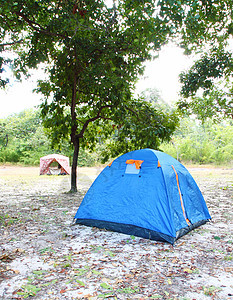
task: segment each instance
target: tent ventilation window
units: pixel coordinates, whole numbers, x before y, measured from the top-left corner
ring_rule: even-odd
[[[127,160],[126,163],[127,164],[125,174],[136,174],[136,175],[140,173],[141,165],[144,162],[141,160],[137,160],[129,159],[131,160]]]

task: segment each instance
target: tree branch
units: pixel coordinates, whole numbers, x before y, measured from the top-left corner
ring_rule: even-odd
[[[104,120],[109,120],[113,121],[113,119],[111,118],[106,117],[102,116],[99,117]]]
[[[138,113],[132,109],[126,106],[125,108],[131,112],[136,115],[138,120],[141,120]]]
[[[114,106],[110,105],[106,105],[101,107],[100,108],[96,116],[87,120],[84,124],[79,134],[75,136],[77,137],[75,138],[82,138],[84,134],[84,133],[87,128],[89,124],[89,123],[93,122],[98,119],[101,118],[105,119],[104,118],[106,117],[101,116],[101,113],[103,109],[107,108],[111,108]]]
[[[23,41],[21,38],[21,40],[9,43],[6,43],[0,44],[0,47],[10,46],[21,43]]]
[[[15,12],[16,15],[24,19],[29,25],[29,26],[38,31],[40,28],[40,30],[44,30],[44,28],[39,24],[34,21],[30,20],[27,16],[20,12]]]
[[[52,32],[48,31],[44,28],[38,23],[34,21],[29,19],[27,16],[20,12],[15,12],[16,15],[22,18],[23,18],[24,21],[33,29],[38,32],[43,33],[47,35],[52,36],[65,38],[68,36],[60,34],[59,34]]]

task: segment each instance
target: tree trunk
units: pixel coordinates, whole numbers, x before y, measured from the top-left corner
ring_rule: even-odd
[[[71,133],[71,142],[73,143],[74,149],[72,166],[71,171],[71,188],[70,192],[73,193],[77,192],[77,166],[79,151],[79,138],[76,134],[77,129],[76,118],[76,114],[75,110],[77,97],[77,91],[76,87],[77,83],[77,77],[75,73],[74,74],[73,83],[72,94],[71,113],[72,122]]]
[[[79,138],[77,137],[75,137],[75,139],[73,143],[74,147],[73,159],[71,173],[71,188],[70,192],[73,193],[77,192],[77,167],[79,151],[80,144],[79,142]]]

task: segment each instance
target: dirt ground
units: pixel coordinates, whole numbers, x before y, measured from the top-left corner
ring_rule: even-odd
[[[177,241],[174,246],[167,244],[126,235],[78,225],[72,226],[72,220],[87,189],[101,170],[101,168],[79,168],[79,192],[74,195],[68,194],[70,181],[69,176],[39,176],[39,168],[28,168],[4,166],[0,167],[0,299],[24,299],[30,297],[34,299],[165,299],[193,300],[197,299],[233,299],[233,215],[232,211],[233,193],[233,169],[222,168],[192,167],[188,168],[198,184],[203,194],[212,217],[212,221],[191,232]]]

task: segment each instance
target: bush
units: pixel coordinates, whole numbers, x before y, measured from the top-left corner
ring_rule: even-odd
[[[191,120],[181,120],[181,126],[174,135],[172,143],[163,143],[160,148],[163,151],[177,159],[177,152],[179,159],[185,163],[189,162],[201,164],[215,163],[219,164],[230,163],[233,161],[233,142],[232,138],[233,134],[233,126],[230,124],[218,124],[218,125],[210,123],[203,125]]]
[[[8,148],[4,148],[0,150],[0,162],[4,163],[7,162],[12,162],[14,163],[19,162],[20,158],[20,156],[18,152],[14,149]]]

